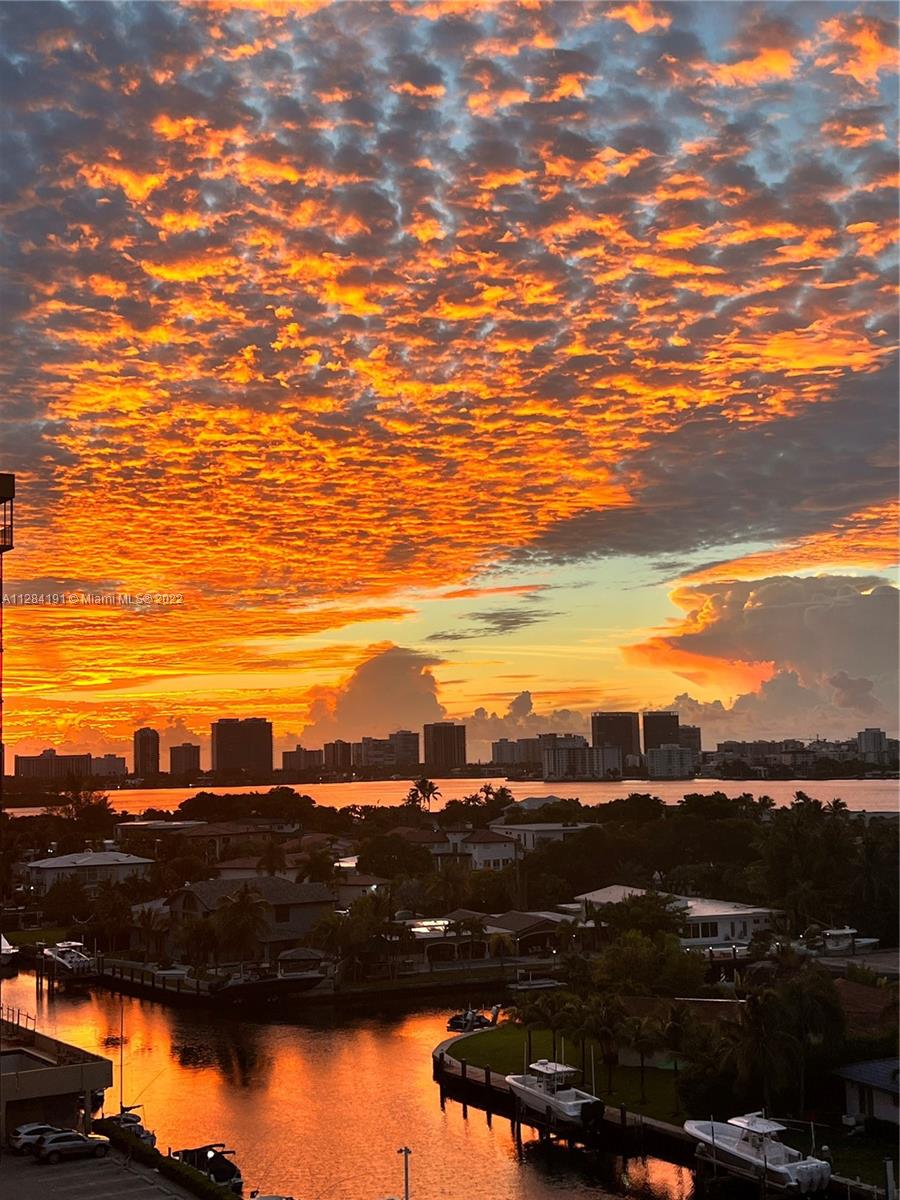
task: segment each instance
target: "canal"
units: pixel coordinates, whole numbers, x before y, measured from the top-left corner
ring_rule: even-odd
[[[100,991],[38,996],[31,973],[2,981],[2,1002],[37,1015],[39,1029],[109,1057],[114,1065],[114,1086],[107,1094],[107,1111],[118,1111],[120,1019],[124,1016],[124,1091],[126,1104],[142,1104],[145,1123],[156,1131],[162,1151],[222,1140],[234,1149],[246,1182],[245,1197],[253,1187],[292,1195],[298,1200],[380,1200],[401,1194],[402,1163],[397,1148],[411,1147],[411,1200],[550,1200],[625,1194],[655,1200],[686,1200],[693,1190],[690,1170],[656,1159],[629,1160],[540,1147],[528,1132],[520,1154],[508,1121],[496,1115],[489,1125],[485,1114],[447,1099],[443,1110],[432,1074],[431,1050],[445,1035],[448,1007],[426,1006],[351,1016],[320,1011],[290,1019],[251,1020],[170,1007]]]

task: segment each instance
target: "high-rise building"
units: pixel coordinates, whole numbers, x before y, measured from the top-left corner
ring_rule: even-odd
[[[185,743],[170,747],[170,775],[175,776],[183,776],[200,772],[200,745]]]
[[[519,763],[519,748],[517,742],[504,737],[492,743],[492,756],[491,760],[494,765],[514,765]]]
[[[648,776],[652,779],[685,779],[693,777],[695,771],[694,752],[677,744],[665,744],[659,747],[653,747],[646,752]]]
[[[351,755],[351,743],[337,738],[335,741],[324,743],[324,765],[326,771],[340,774],[349,772],[352,764]]]
[[[321,770],[324,764],[324,753],[322,749],[304,749],[299,743],[293,751],[282,751],[282,770],[286,772],[301,772]]]
[[[144,727],[135,732],[133,740],[133,772],[136,777],[147,778],[159,775],[160,769],[160,744],[158,732],[152,728]]]
[[[525,766],[540,766],[541,762],[541,746],[539,737],[517,738],[518,758],[518,763]]]
[[[594,747],[614,746],[619,748],[623,767],[629,758],[637,759],[641,752],[639,722],[639,715],[635,712],[612,712],[598,711],[591,714],[591,740]]]
[[[394,765],[399,769],[414,769],[420,765],[420,743],[419,734],[408,730],[398,730],[388,735],[388,740],[392,747],[394,758]]]
[[[426,771],[431,774],[445,774],[455,770],[463,769],[466,765],[466,729],[465,725],[448,722],[439,722],[424,725],[424,763]]]
[[[859,758],[868,763],[879,764],[886,760],[887,754],[887,738],[885,732],[879,728],[866,728],[865,730],[858,732],[856,740]]]
[[[91,756],[91,772],[93,776],[105,778],[124,778],[128,772],[125,757],[112,754],[106,754],[101,756]]]
[[[211,736],[212,770],[216,772],[223,771],[241,771],[250,776],[268,777],[272,773],[273,755],[272,723],[265,718],[223,718],[211,724]]]
[[[544,749],[542,762],[544,779],[608,779],[622,776],[622,758],[620,749],[616,746],[589,747],[585,738],[574,736],[561,739]]]
[[[650,749],[656,749],[664,745],[679,745],[679,717],[677,712],[656,711],[643,713],[643,747],[645,755]]]
[[[694,756],[695,766],[700,764],[702,757],[701,732],[700,726],[688,725],[679,725],[679,745],[683,748],[691,750]]]
[[[14,773],[17,778],[47,781],[85,780],[92,774],[92,759],[90,754],[60,755],[53,749],[46,749],[36,756],[15,755]]]

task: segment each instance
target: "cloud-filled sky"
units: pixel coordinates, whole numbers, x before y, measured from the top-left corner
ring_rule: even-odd
[[[5,279],[0,468],[18,473],[18,548],[5,558],[6,594],[150,593],[140,605],[6,605],[6,746],[121,748],[137,723],[154,723],[179,742],[222,714],[272,716],[281,744],[415,725],[440,714],[471,719],[477,752],[502,732],[579,727],[590,708],[677,704],[716,736],[846,734],[875,723],[897,732],[896,403],[897,31],[893,4],[411,2],[46,3],[1,6],[4,122],[2,190]]]

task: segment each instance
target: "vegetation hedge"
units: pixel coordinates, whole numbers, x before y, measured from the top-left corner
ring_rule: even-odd
[[[102,1119],[93,1123],[93,1131],[106,1135],[115,1147],[129,1154],[132,1161],[156,1170],[162,1175],[179,1184],[202,1200],[221,1200],[231,1192],[216,1184],[190,1166],[166,1155],[125,1131],[114,1122]]]

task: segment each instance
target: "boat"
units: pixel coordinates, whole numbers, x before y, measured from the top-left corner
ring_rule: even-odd
[[[0,934],[0,967],[5,969],[14,968],[17,964],[19,952],[19,948],[13,945],[6,939],[4,935]]]
[[[142,1122],[142,1118],[132,1109],[126,1109],[110,1116],[105,1119],[115,1124],[123,1131],[152,1147],[156,1147],[157,1139],[155,1133],[145,1128]]]
[[[495,1026],[499,1017],[501,1005],[495,1004],[491,1010],[490,1016],[476,1011],[471,1008],[450,1017],[447,1023],[447,1032],[460,1032],[467,1033]]]
[[[511,1091],[525,1107],[545,1116],[550,1115],[568,1122],[587,1123],[602,1114],[605,1107],[602,1100],[590,1093],[571,1086],[571,1078],[578,1073],[576,1068],[560,1063],[540,1059],[530,1065],[526,1074],[507,1075],[505,1079]]]
[[[171,1157],[193,1168],[210,1180],[235,1195],[242,1195],[243,1181],[239,1167],[231,1158],[235,1151],[225,1149],[224,1143],[214,1143],[191,1149],[173,1151]]]
[[[53,945],[44,947],[41,954],[46,964],[52,964],[54,970],[61,974],[70,975],[84,975],[93,973],[95,968],[94,958],[85,953],[84,943],[76,941],[60,941]]]
[[[310,990],[322,983],[326,976],[322,970],[316,969],[297,972],[278,972],[271,970],[252,968],[228,979],[213,982],[210,988],[210,996],[217,1002],[238,1004],[255,1001],[274,1002],[283,997],[299,994]]]
[[[766,1187],[805,1194],[822,1190],[828,1186],[831,1174],[830,1165],[825,1161],[809,1156],[781,1142],[778,1137],[786,1127],[758,1112],[732,1118],[727,1122],[690,1120],[684,1123],[684,1130],[697,1141],[697,1155],[731,1174],[765,1181]]]
[[[534,977],[530,974],[524,979],[520,971],[515,982],[508,985],[508,990],[515,992],[524,992],[542,990],[552,990],[564,988],[565,984],[561,981],[546,977]]]

